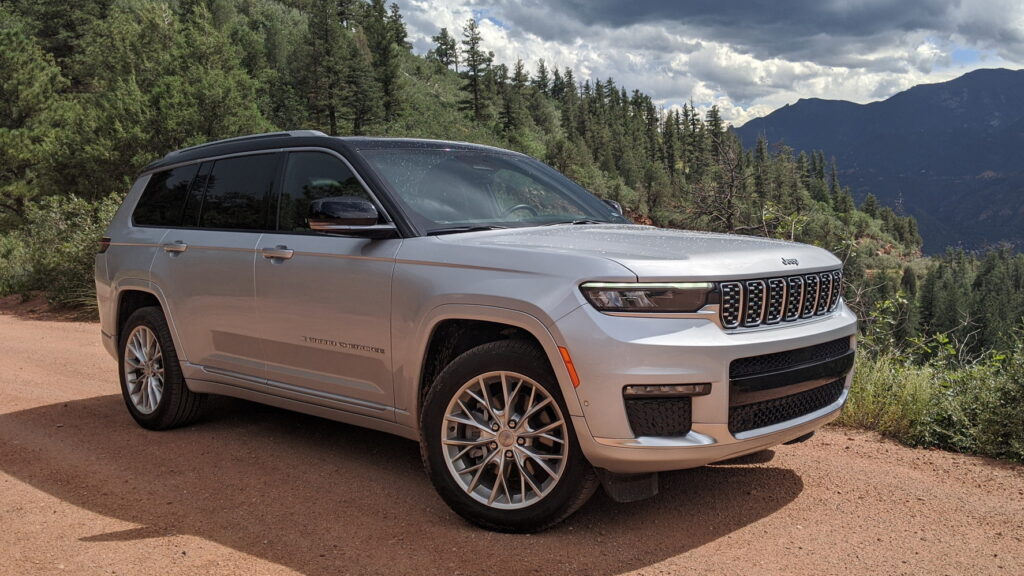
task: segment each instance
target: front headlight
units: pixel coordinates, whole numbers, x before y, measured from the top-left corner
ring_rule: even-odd
[[[597,309],[603,312],[687,313],[697,312],[707,304],[714,287],[713,283],[613,283],[591,282],[581,285],[580,289],[587,300]]]

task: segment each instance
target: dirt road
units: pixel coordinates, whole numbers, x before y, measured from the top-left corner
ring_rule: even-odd
[[[805,444],[778,448],[773,459],[721,465],[663,475],[661,495],[641,503],[619,506],[600,494],[567,523],[540,535],[497,535],[467,525],[444,506],[421,471],[416,444],[383,434],[234,400],[217,399],[201,424],[163,434],[141,430],[130,420],[118,392],[115,363],[100,347],[97,324],[32,320],[4,314],[0,318],[0,574],[498,574],[506,576],[522,574],[1024,574],[1024,467],[940,452],[907,449],[865,433],[830,427]]]

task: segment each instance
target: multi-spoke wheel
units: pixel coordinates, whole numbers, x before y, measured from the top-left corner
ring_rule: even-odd
[[[456,358],[437,378],[427,397],[421,417],[422,446],[425,465],[440,494],[456,512],[473,522],[492,529],[507,531],[533,531],[543,529],[567,517],[583,504],[597,486],[596,476],[579,451],[556,381],[544,355],[532,344],[520,341],[499,341],[477,347]]]
[[[124,354],[124,374],[128,395],[134,407],[142,414],[151,414],[159,405],[163,392],[165,375],[163,365],[163,354],[158,340],[152,329],[140,323],[129,335]]]
[[[121,331],[120,356],[122,369],[120,374],[123,397],[131,415],[141,426],[151,429],[165,429],[187,424],[198,416],[205,396],[191,392],[185,384],[169,330],[161,310],[155,307],[145,307],[137,310],[129,317]]]

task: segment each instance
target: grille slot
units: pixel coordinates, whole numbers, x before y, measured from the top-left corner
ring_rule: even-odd
[[[842,270],[836,270],[817,274],[748,280],[741,282],[724,282],[718,285],[721,295],[721,321],[724,328],[753,327],[805,319],[830,313],[837,308],[842,294]]]
[[[817,275],[808,275],[804,277],[805,291],[805,296],[801,313],[801,318],[807,318],[812,316],[815,312],[819,295],[819,280]]]
[[[804,283],[802,277],[794,276],[787,279],[788,293],[785,317],[783,318],[787,321],[792,321],[798,318],[802,305],[804,289]]]
[[[815,314],[821,314],[828,310],[832,291],[832,273],[821,273],[819,277],[820,294]]]
[[[763,317],[765,300],[764,294],[765,290],[765,282],[760,280],[746,282],[746,302],[744,318],[744,326],[755,326],[760,325]]]
[[[737,359],[731,362],[729,370],[730,379],[784,370],[808,364],[823,362],[837,358],[841,356],[850,350],[850,340],[846,337],[809,347],[769,354]]]
[[[832,287],[832,293],[830,299],[830,305],[829,310],[834,311],[837,307],[842,290],[842,271],[837,270],[832,273],[833,280]]]
[[[767,281],[767,292],[766,315],[764,321],[767,324],[774,324],[780,321],[783,315],[786,298],[786,282],[780,278],[774,278]]]
[[[627,415],[631,429],[636,437],[645,436],[684,436],[690,432],[692,421],[692,402],[690,397],[680,397],[678,398],[656,398],[628,399],[624,401]]]
[[[844,379],[840,378],[822,386],[792,395],[756,403],[731,407],[729,411],[729,431],[734,434],[777,424],[800,417],[830,405],[840,398],[844,385]]]
[[[723,325],[727,328],[737,327],[740,322],[740,311],[743,291],[741,285],[737,282],[728,282],[721,284],[720,288],[722,295],[722,313],[721,311]]]

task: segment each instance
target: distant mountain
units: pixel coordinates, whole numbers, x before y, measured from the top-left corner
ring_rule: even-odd
[[[841,185],[850,186],[859,201],[870,192],[890,206],[900,206],[918,219],[926,253],[940,252],[947,246],[978,248],[1001,242],[1013,242],[1019,250],[1024,250],[1024,70],[988,69],[974,71],[948,82],[916,86],[882,101],[862,105],[844,101],[802,99],[735,129],[747,147],[753,147],[761,134],[772,144],[781,142],[799,151],[821,150],[838,161]]]

